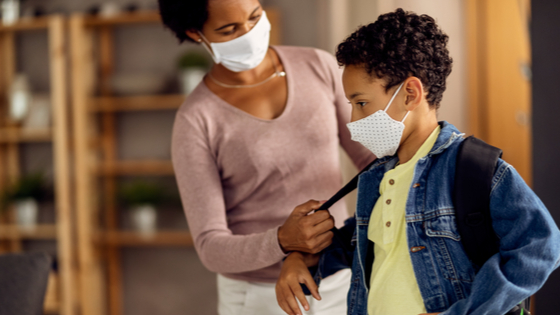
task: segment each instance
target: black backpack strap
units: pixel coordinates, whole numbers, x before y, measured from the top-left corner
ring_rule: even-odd
[[[493,255],[498,252],[498,239],[492,226],[492,221],[490,213],[490,196],[492,180],[498,161],[502,154],[502,150],[487,144],[483,141],[471,136],[462,142],[457,155],[453,196],[457,226],[463,245],[468,256],[473,262],[480,267]]]
[[[333,196],[320,207],[317,211],[322,210],[327,210],[338,201],[351,192],[357,188],[358,180],[360,175],[366,171],[374,164],[376,160],[375,160],[370,163],[364,168],[351,180]],[[335,227],[331,230],[333,233],[333,245],[338,246],[344,249],[348,253],[352,252],[350,245],[352,235],[346,235],[349,233],[342,233]],[[351,257],[346,257],[348,264],[351,262]]]
[[[376,160],[375,160],[370,163],[364,168],[353,178],[342,188],[334,195],[319,208],[318,210],[326,210],[330,208],[330,207],[349,193],[356,189],[358,184],[359,176],[366,171],[373,165]]]

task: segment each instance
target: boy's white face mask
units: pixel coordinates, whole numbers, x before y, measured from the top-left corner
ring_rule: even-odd
[[[396,121],[389,116],[387,112],[394,99],[404,84],[404,81],[395,92],[384,110],[380,110],[364,118],[347,124],[347,126],[351,133],[352,140],[359,142],[371,151],[378,158],[394,155],[399,147],[403,131],[405,127],[404,122],[409,113],[408,111],[402,121]]]
[[[265,11],[262,11],[262,15],[260,19],[250,31],[243,35],[230,41],[218,43],[210,43],[201,32],[199,32],[204,40],[202,45],[210,52],[216,64],[221,64],[228,69],[234,72],[239,72],[252,69],[259,65],[265,57],[268,50],[270,32],[271,26],[267,18]],[[211,49],[207,47],[209,42]]]

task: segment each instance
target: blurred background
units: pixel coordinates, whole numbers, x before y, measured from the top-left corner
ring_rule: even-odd
[[[181,44],[160,24],[156,0],[0,0],[2,11],[0,30],[0,189],[4,202],[0,211],[0,253],[46,251],[55,257],[44,306],[46,314],[108,314],[112,315],[175,314],[216,314],[216,276],[202,266],[195,252],[178,195],[170,159],[170,143],[175,111],[211,64],[206,53],[195,44]],[[504,150],[504,159],[512,164],[540,196],[558,222],[560,218],[560,199],[557,195],[560,152],[556,139],[560,136],[560,111],[556,95],[560,62],[557,57],[559,49],[560,1],[499,0],[261,0],[272,23],[272,44],[316,47],[334,53],[337,44],[358,27],[375,21],[378,15],[399,8],[432,16],[450,37],[449,48],[454,64],[438,117]],[[557,271],[536,297],[534,315],[556,314],[559,308],[560,277]],[[341,150],[344,182],[357,172]],[[353,210],[355,195],[345,200]]]

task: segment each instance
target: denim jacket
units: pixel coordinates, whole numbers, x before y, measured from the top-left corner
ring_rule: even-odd
[[[440,312],[444,315],[474,314],[479,315],[491,315],[504,314],[517,304],[537,291],[560,262],[560,231],[542,202],[526,184],[513,167],[500,159],[493,178],[490,200],[490,208],[493,227],[500,241],[499,252],[493,256],[482,266],[476,266],[467,257],[457,230],[452,199],[457,151],[464,137],[454,126],[442,121],[440,134],[429,154],[417,162],[406,205],[406,230],[408,245],[413,268],[417,281],[427,313]],[[371,213],[379,196],[379,185],[385,173],[395,167],[398,158],[394,156],[380,159],[359,177],[357,209],[354,218],[349,219],[341,230],[353,236],[347,240],[351,246],[340,246],[334,243],[323,251],[314,275],[316,282],[343,268],[352,267],[351,286],[348,295],[348,315],[367,315],[369,278],[373,261],[373,245],[367,236],[368,226]]]

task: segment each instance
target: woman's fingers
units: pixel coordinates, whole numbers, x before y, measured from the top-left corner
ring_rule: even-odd
[[[326,219],[320,222],[316,223],[317,224],[313,227],[313,231],[317,234],[321,234],[334,228],[334,221],[333,217],[329,215]]]

